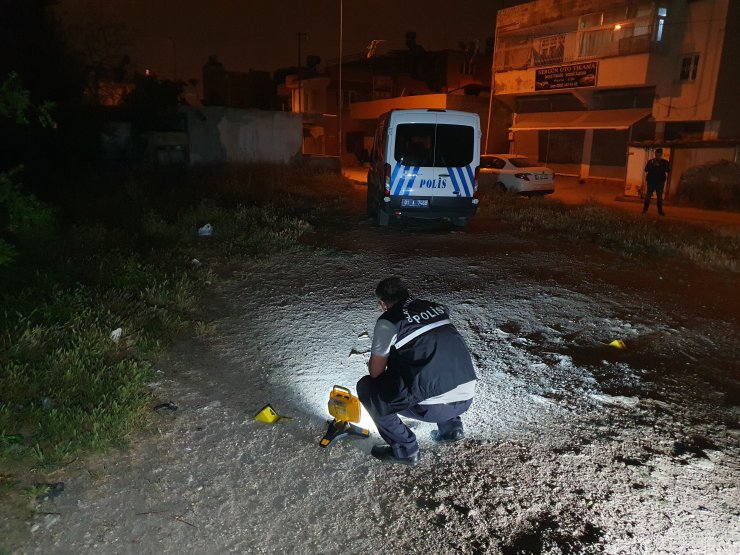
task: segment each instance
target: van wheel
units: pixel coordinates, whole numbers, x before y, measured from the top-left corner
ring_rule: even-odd
[[[389,213],[385,210],[383,205],[378,201],[375,216],[375,221],[378,226],[385,227],[389,225],[390,217]]]
[[[452,224],[456,227],[460,228],[464,228],[467,224],[468,222],[468,218],[464,217],[458,217],[452,219]]]
[[[506,193],[507,191],[507,189],[503,182],[498,182],[497,185],[500,191]]]

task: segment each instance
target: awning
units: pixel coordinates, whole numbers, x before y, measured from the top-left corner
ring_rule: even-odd
[[[586,111],[552,112],[526,113],[519,113],[515,115],[515,121],[510,129],[514,131],[547,130],[559,130],[563,129],[572,130],[604,129],[619,130],[629,129],[632,125],[651,114],[651,110],[646,108],[638,108],[636,109],[600,110]]]

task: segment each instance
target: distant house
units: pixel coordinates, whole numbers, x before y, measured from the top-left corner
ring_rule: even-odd
[[[734,31],[740,23],[740,2],[727,0],[658,1],[648,0],[572,0],[565,2],[537,0],[497,12],[494,81],[495,97],[512,110],[510,150],[544,162],[562,174],[627,180],[626,191],[636,194],[641,184],[645,159],[660,145],[672,159],[671,184],[675,185],[686,167],[713,157],[738,157],[731,141],[740,137],[740,113],[735,105],[738,88],[737,53],[740,49],[740,35]]]
[[[341,90],[341,155],[346,163],[364,161],[369,150],[376,120],[380,114],[393,108],[416,107],[461,109],[480,113],[483,127],[487,127],[490,99],[492,39],[484,45],[462,44],[460,50],[427,51],[416,43],[416,34],[410,31],[406,36],[406,49],[375,55],[375,44],[368,53],[344,56],[340,88],[339,60],[331,60],[322,73],[299,71],[289,74],[278,88],[278,96],[283,99],[293,112],[301,112],[304,122],[304,153],[328,154],[337,155],[340,149],[338,140]]]
[[[276,108],[276,102],[275,87],[269,72],[250,70],[246,72],[227,71],[216,55],[212,55],[204,66],[202,72],[203,104],[207,106],[216,106],[245,109],[272,110]]]

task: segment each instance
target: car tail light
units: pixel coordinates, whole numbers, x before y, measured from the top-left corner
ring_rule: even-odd
[[[390,195],[391,182],[391,167],[389,163],[385,163],[384,166],[385,179],[384,194],[386,196]]]
[[[517,178],[520,179],[527,181],[530,181],[530,178],[531,174],[527,173],[517,173],[513,175]]]

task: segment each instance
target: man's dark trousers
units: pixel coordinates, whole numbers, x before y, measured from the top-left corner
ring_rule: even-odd
[[[648,210],[653,193],[657,194],[656,195],[656,200],[657,208],[659,213],[663,212],[662,204],[665,181],[655,182],[647,181],[647,190],[644,202],[643,210],[644,212]]]
[[[359,399],[372,418],[382,438],[393,448],[394,456],[398,458],[404,458],[414,454],[419,450],[415,434],[400,420],[399,416],[437,424],[440,434],[444,435],[455,429],[462,429],[462,422],[460,416],[472,405],[472,399],[448,404],[416,404],[402,410],[381,416],[372,409],[377,405],[377,396],[374,403],[370,401],[373,387],[373,379],[366,375],[357,383],[357,391]]]

